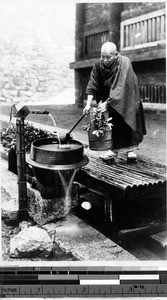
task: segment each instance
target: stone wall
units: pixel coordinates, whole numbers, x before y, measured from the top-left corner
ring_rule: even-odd
[[[4,1],[0,1],[0,89],[0,103],[12,103],[18,101],[25,101],[29,100],[34,101],[47,100],[52,97],[65,90],[74,86],[74,71],[69,69],[69,62],[74,61],[75,15],[75,5],[73,1],[39,0],[8,0]]]

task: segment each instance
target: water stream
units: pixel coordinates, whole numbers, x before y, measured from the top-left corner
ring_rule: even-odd
[[[76,174],[78,170],[79,169],[74,169],[72,174],[69,176],[67,176],[67,181],[65,177],[66,177],[64,171],[58,170],[59,178],[60,176],[61,183],[63,187],[65,197],[64,200],[66,210],[69,212],[71,207],[71,196],[72,184],[74,180]],[[66,172],[68,172],[67,170]]]
[[[49,117],[50,117],[53,123],[56,130],[58,140],[58,144],[61,145],[61,142],[59,133],[57,129],[57,125],[51,113],[49,113]]]

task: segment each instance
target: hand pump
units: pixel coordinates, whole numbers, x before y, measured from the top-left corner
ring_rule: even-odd
[[[13,105],[11,109],[11,117],[13,116],[12,115],[17,118],[16,121],[16,146],[17,164],[18,184],[18,191],[19,209],[19,213],[18,215],[19,221],[26,220],[28,219],[27,202],[27,189],[26,172],[26,168],[25,149],[24,128],[24,120],[27,116],[30,113],[45,114],[49,114],[49,112],[47,111],[33,111],[31,112],[27,106],[22,106],[18,104],[17,105]]]

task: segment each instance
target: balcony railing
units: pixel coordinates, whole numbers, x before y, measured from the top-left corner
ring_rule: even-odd
[[[121,23],[121,51],[126,50],[130,50],[139,48],[155,46],[162,43],[165,43],[166,23],[165,25],[166,20],[165,9],[160,10],[156,11],[123,21]]]

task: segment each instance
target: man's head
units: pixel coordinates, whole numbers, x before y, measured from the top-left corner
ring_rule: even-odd
[[[110,66],[112,63],[113,59],[115,59],[118,52],[117,53],[117,48],[115,44],[111,42],[107,42],[103,44],[101,48],[101,59],[102,59],[104,64],[106,65],[104,66]]]

